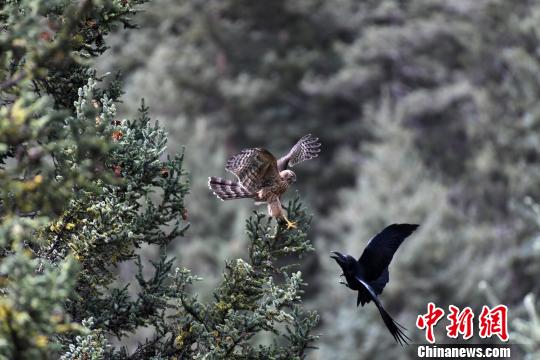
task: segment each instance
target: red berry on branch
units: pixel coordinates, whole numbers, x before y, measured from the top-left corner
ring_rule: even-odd
[[[119,165],[113,165],[113,170],[116,178],[117,177],[122,177],[121,173],[122,169],[123,168]]]
[[[114,141],[118,141],[123,137],[123,133],[121,131],[117,130],[112,132],[112,137]]]
[[[162,177],[164,178],[168,178],[169,174],[169,170],[165,167],[163,167],[160,172]]]
[[[188,212],[186,208],[185,207],[182,211],[181,215],[183,220],[185,221],[188,220]]]
[[[39,39],[49,42],[52,41],[52,37],[51,33],[46,31],[42,31],[39,35]]]

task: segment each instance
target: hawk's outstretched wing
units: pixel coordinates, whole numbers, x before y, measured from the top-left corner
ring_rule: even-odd
[[[300,139],[293,147],[288,154],[279,159],[277,163],[278,165],[278,170],[281,171],[287,169],[287,167],[292,167],[298,163],[307,160],[317,157],[320,150],[321,143],[318,140],[318,138],[311,137],[311,134],[307,134]]]
[[[273,185],[280,180],[276,158],[267,150],[260,148],[246,149],[235,155],[228,160],[225,168],[236,176],[242,186],[252,193],[258,192],[261,188]]]

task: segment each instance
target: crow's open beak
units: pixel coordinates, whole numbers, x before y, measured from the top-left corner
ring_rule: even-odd
[[[338,263],[342,263],[344,259],[344,255],[336,251],[331,252],[335,255],[333,255],[329,256],[338,262]]]

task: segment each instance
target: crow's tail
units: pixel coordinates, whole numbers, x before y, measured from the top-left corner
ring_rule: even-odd
[[[403,346],[403,344],[408,345],[408,341],[412,340],[406,335],[404,331],[406,330],[403,326],[396,322],[386,311],[378,301],[375,301],[378,308],[382,318],[386,326],[391,333],[394,338],[399,344]]]
[[[408,341],[412,340],[406,335],[404,331],[406,330],[403,326],[398,323],[386,312],[374,291],[369,284],[362,280],[357,277],[356,279],[361,283],[368,292],[371,298],[376,305],[385,324],[388,329],[394,338],[399,344],[403,346],[403,344],[408,345]]]
[[[223,200],[227,200],[243,198],[252,198],[254,194],[252,194],[236,182],[216,177],[210,177],[208,182],[208,186],[219,199]]]

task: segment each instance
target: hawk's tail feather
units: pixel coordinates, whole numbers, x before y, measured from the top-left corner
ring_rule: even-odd
[[[224,200],[228,200],[244,198],[251,198],[255,196],[252,194],[240,185],[239,183],[232,181],[216,177],[209,177],[208,186],[219,199]]]

